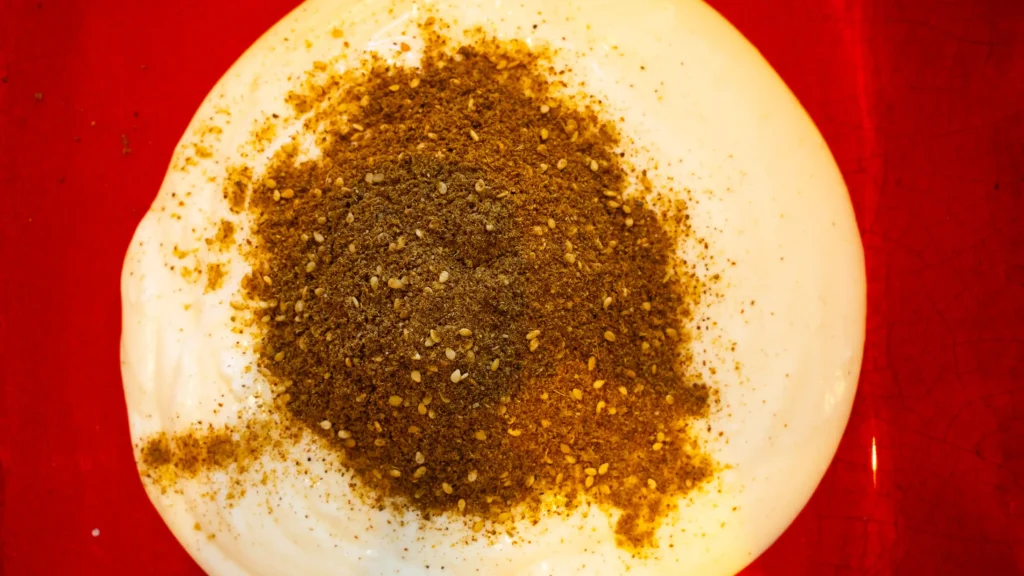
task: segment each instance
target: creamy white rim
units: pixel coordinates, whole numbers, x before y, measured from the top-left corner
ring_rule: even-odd
[[[716,373],[723,406],[711,418],[707,449],[729,469],[682,507],[678,520],[658,533],[662,547],[648,559],[635,559],[615,546],[611,525],[604,513],[578,514],[519,529],[523,541],[474,539],[464,525],[442,521],[429,531],[347,499],[347,486],[335,475],[321,475],[316,457],[298,474],[282,463],[266,462],[276,479],[266,487],[252,486],[229,507],[221,494],[212,499],[202,496],[224,481],[215,474],[165,492],[147,485],[151,499],[176,536],[206,571],[215,575],[336,574],[622,574],[733,573],[751,561],[783,531],[811,495],[833,455],[848,418],[859,372],[865,320],[865,287],[862,249],[845,186],[824,141],[795,99],[759,54],[714,11],[697,1],[489,1],[427,3],[460,27],[480,25],[498,35],[549,43],[576,57],[575,74],[625,118],[625,129],[653,151],[661,177],[697,191],[702,200],[693,208],[699,231],[725,266],[724,298],[709,309],[720,331],[704,340],[707,357],[722,363],[721,347],[737,343],[728,360],[742,366]],[[312,0],[299,7],[256,42],[225,75],[200,107],[182,140],[158,196],[133,237],[122,276],[123,313],[122,368],[132,434],[136,443],[153,432],[184,430],[194,421],[227,422],[259,406],[267,385],[246,369],[253,357],[235,346],[240,337],[230,332],[232,292],[246,268],[242,259],[212,252],[201,242],[220,218],[230,215],[221,193],[226,165],[260,163],[260,154],[243,146],[253,129],[270,113],[286,114],[283,96],[313,61],[335,57],[347,40],[353,49],[390,50],[400,40],[419,45],[408,24],[423,7],[412,2]],[[183,280],[179,266],[221,261],[228,273],[221,290],[204,294],[204,283]],[[296,457],[317,453],[313,442],[295,446]],[[173,247],[192,252],[182,260],[172,255]],[[190,156],[197,164],[180,171]]]

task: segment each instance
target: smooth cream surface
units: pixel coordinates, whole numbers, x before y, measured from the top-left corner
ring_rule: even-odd
[[[180,431],[195,422],[229,423],[261,412],[270,391],[252,366],[251,336],[231,332],[232,303],[248,266],[237,250],[221,254],[202,243],[222,217],[240,223],[239,241],[248,237],[243,219],[231,214],[221,192],[227,167],[246,163],[259,171],[267,155],[249,145],[251,133],[273,113],[288,117],[284,96],[313,62],[347,54],[355,60],[368,49],[391,55],[399,41],[412,45],[403,62],[415,65],[422,43],[412,23],[422,18],[425,5],[461,30],[479,25],[496,35],[559,48],[559,58],[599,98],[658,166],[657,181],[691,189],[700,200],[691,206],[697,229],[715,256],[707,273],[722,273],[721,297],[706,309],[718,328],[700,341],[701,357],[718,369],[707,377],[721,390],[721,406],[710,418],[706,447],[717,461],[728,466],[711,485],[693,495],[658,535],[661,547],[642,560],[616,547],[609,516],[594,509],[518,527],[518,537],[476,538],[461,521],[399,522],[392,512],[374,510],[351,498],[346,477],[323,469],[323,454],[313,439],[293,448],[301,467],[268,457],[261,467],[275,479],[265,485],[254,482],[228,503],[225,471],[180,482],[172,491],[146,486],[152,500],[179,540],[209,573],[218,575],[423,574],[559,575],[676,574],[729,574],[749,563],[781,533],[811,495],[833,455],[849,415],[860,366],[866,314],[863,254],[847,191],[827,147],[805,112],[760,55],[714,11],[697,1],[525,1],[409,2],[310,0],[280,22],[248,50],[208,95],[179,145],[159,195],[138,228],[127,255],[122,278],[123,312],[122,369],[133,438],[138,443],[157,431]],[[205,282],[184,279],[181,268],[220,262],[228,273],[221,289],[206,293]],[[275,128],[280,142],[293,128],[283,123]],[[187,157],[198,158],[195,165],[181,170]],[[197,156],[197,144],[212,155]]]

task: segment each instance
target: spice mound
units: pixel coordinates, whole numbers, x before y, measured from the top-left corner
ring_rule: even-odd
[[[710,391],[691,370],[690,324],[700,297],[700,285],[676,252],[688,231],[684,206],[650,206],[650,181],[623,161],[627,146],[595,109],[558,95],[561,73],[544,56],[520,44],[483,40],[455,47],[434,37],[417,68],[397,67],[380,59],[368,61],[360,74],[330,79],[289,101],[321,135],[316,159],[299,157],[298,145],[286,145],[254,186],[249,204],[256,223],[252,275],[243,283],[248,295],[269,305],[260,325],[259,364],[275,386],[277,406],[325,438],[357,477],[357,491],[381,504],[419,511],[425,518],[440,514],[464,515],[474,528],[561,513],[588,502],[617,513],[616,533],[622,546],[652,546],[655,529],[683,495],[711,477],[713,465],[687,433],[694,419],[708,413]]]

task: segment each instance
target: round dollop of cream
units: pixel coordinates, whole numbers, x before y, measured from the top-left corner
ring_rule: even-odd
[[[720,407],[711,415],[704,448],[727,469],[680,504],[680,512],[657,533],[661,546],[640,559],[616,546],[612,522],[603,510],[583,510],[517,528],[515,536],[477,537],[465,523],[376,510],[352,497],[345,477],[322,465],[314,440],[295,443],[291,460],[267,458],[259,472],[272,478],[231,492],[229,472],[212,472],[178,482],[171,490],[147,483],[149,496],[175,535],[205,570],[214,575],[427,574],[570,575],[724,574],[735,573],[769,546],[806,503],[833,456],[849,415],[859,371],[865,324],[865,284],[862,248],[844,183],[823,139],[796,100],[766,62],[723,18],[701,2],[536,0],[443,2],[312,0],[299,7],[256,42],[224,76],[199,109],[176,151],[161,191],[133,237],[122,275],[123,316],[122,369],[133,438],[137,444],[154,433],[183,431],[195,423],[229,424],[265,411],[271,391],[254,366],[251,335],[232,329],[240,281],[249,268],[240,252],[205,243],[223,218],[237,223],[236,244],[248,239],[243,215],[232,213],[223,195],[229,167],[247,164],[259,173],[268,151],[251,146],[253,130],[262,130],[270,148],[291,129],[268,119],[289,116],[284,97],[315,61],[329,61],[345,51],[355,58],[372,50],[390,54],[401,41],[413,47],[401,63],[415,64],[422,42],[414,25],[428,8],[462,30],[478,26],[495,35],[555,47],[587,90],[602,100],[658,165],[658,177],[688,188],[700,199],[690,207],[697,231],[710,245],[707,273],[722,273],[721,296],[704,310],[718,327],[699,342],[698,354],[718,370],[706,376],[720,390]],[[211,263],[225,276],[217,286],[207,283]]]

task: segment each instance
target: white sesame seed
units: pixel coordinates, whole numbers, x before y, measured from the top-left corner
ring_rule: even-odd
[[[418,370],[414,370],[412,371],[411,372],[411,378],[414,382],[419,383],[422,381],[422,377],[420,372]]]
[[[526,338],[527,340],[531,340],[535,339],[539,336],[541,332],[538,328],[527,333]]]
[[[456,383],[460,381],[462,377],[462,373],[459,369],[455,369],[451,374],[450,378],[451,382]]]
[[[455,360],[457,354],[456,353],[453,349],[449,348],[448,347],[445,351],[445,356],[450,360]]]
[[[480,139],[479,135],[474,131],[476,130],[471,129],[470,131],[470,135],[473,141],[479,141]]]
[[[325,430],[329,430],[332,426],[332,423],[328,420],[324,420],[319,423],[320,427]]]
[[[439,276],[439,282],[441,283],[446,283],[450,276],[448,271],[442,271]]]

